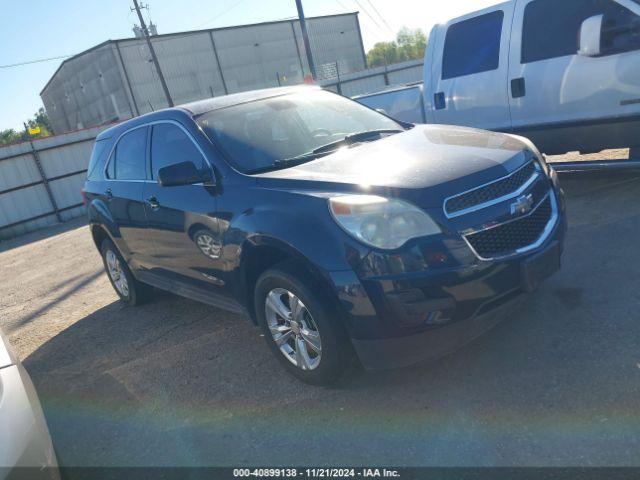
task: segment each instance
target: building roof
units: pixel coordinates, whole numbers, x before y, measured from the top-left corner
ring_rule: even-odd
[[[194,34],[221,31],[241,28],[292,22],[297,21],[297,18],[290,19],[270,21],[216,28],[177,32],[164,34],[154,35],[150,38],[166,38],[174,36],[179,36],[189,34]],[[104,46],[119,42],[135,40],[144,40],[136,37],[127,37],[129,38],[110,39],[63,60],[42,89],[40,95],[44,92],[58,73],[67,62],[70,62]],[[358,11],[344,13],[312,17],[307,17],[307,20],[322,19],[353,15],[358,15]]]

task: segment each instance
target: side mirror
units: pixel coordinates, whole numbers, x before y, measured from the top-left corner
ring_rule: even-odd
[[[203,183],[210,186],[214,184],[213,179],[210,173],[200,171],[193,162],[187,161],[164,167],[158,170],[158,181],[159,185],[165,187],[187,185],[191,185],[199,183]]]
[[[585,19],[581,26],[579,42],[580,46],[578,53],[580,55],[588,57],[594,57],[601,54],[601,39],[602,27],[604,15],[598,15]]]

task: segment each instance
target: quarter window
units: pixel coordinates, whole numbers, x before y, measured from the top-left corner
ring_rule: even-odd
[[[107,169],[107,176],[112,179],[123,180],[145,180],[146,176],[145,169],[147,128],[143,127],[131,131],[123,135],[119,140],[113,155]]]
[[[104,166],[105,158],[109,152],[109,146],[112,144],[106,139],[96,141],[92,152],[87,171],[88,171],[88,180],[94,181],[102,179],[102,169],[105,167],[98,168],[100,165]]]
[[[491,13],[476,17],[453,24],[448,28],[445,40],[442,71],[442,79],[449,79],[497,69],[499,65],[501,35],[504,16],[503,11],[496,11]]]
[[[167,166],[188,161],[194,163],[199,170],[205,168],[205,162],[200,152],[190,137],[180,128],[175,125],[167,123],[153,125],[151,148],[151,162],[152,178],[156,180],[158,170]]]
[[[603,15],[602,39],[601,50],[603,55],[607,55],[640,49],[640,18],[632,12],[612,0],[561,0],[534,0],[526,6],[524,13],[521,60],[523,64],[577,54],[579,48],[581,24],[588,18],[598,15]]]

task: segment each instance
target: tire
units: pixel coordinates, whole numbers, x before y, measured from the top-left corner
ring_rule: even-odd
[[[351,364],[352,348],[332,302],[322,295],[322,288],[307,275],[290,264],[282,264],[263,273],[257,281],[254,294],[255,310],[258,321],[268,345],[286,370],[295,377],[307,383],[317,385],[327,385],[335,382]],[[276,339],[280,340],[281,344],[276,343]]]
[[[101,245],[101,253],[105,270],[112,286],[122,301],[131,306],[141,305],[150,298],[153,290],[150,286],[136,280],[123,257],[110,239],[104,239]]]

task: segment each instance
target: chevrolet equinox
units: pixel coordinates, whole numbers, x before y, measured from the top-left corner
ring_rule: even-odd
[[[96,139],[84,191],[93,239],[103,258],[108,277],[121,300],[131,305],[141,304],[155,287],[246,316],[261,328],[269,346],[286,370],[307,383],[326,384],[339,378],[354,354],[367,369],[400,367],[444,355],[488,330],[513,309],[518,300],[559,268],[566,227],[563,196],[556,175],[531,142],[521,137],[460,127],[404,124],[341,96],[313,87],[291,87],[241,93],[204,100],[140,116],[103,131]]]

